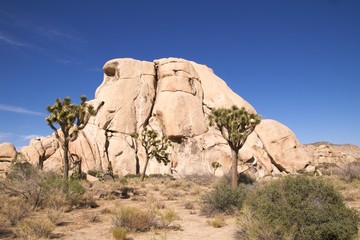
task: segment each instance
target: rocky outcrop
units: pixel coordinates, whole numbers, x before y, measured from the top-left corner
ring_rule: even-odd
[[[232,91],[223,80],[216,76],[212,70],[204,65],[178,58],[167,58],[149,62],[130,59],[115,59],[107,62],[104,66],[104,78],[102,83],[96,90],[95,99],[88,102],[96,107],[103,101],[103,105],[96,116],[91,118],[88,124],[81,132],[78,137],[70,146],[71,158],[73,162],[81,162],[82,171],[93,170],[106,171],[111,166],[115,173],[121,175],[137,172],[143,168],[145,160],[145,153],[139,142],[131,136],[136,132],[141,132],[145,126],[152,128],[163,134],[167,135],[172,142],[170,158],[171,162],[168,167],[151,160],[148,167],[148,173],[171,173],[180,177],[193,174],[208,174],[212,173],[211,163],[215,161],[221,163],[222,167],[215,172],[219,176],[229,172],[231,165],[230,149],[220,132],[215,128],[209,126],[207,118],[212,108],[236,106],[245,107],[248,111],[255,112],[254,108],[246,101]],[[248,171],[257,177],[276,174],[283,172],[293,172],[303,168],[310,161],[309,154],[298,141],[290,129],[280,123],[273,120],[263,120],[249,137],[240,154],[241,161],[246,164],[239,164],[239,171]],[[44,164],[44,169],[52,169],[61,167],[61,153],[60,148],[53,136],[30,140],[30,145],[20,150],[36,165],[41,160]]]
[[[304,145],[304,146],[310,155],[313,165],[319,166],[317,165],[324,163],[328,163],[332,164],[339,165],[356,161],[360,161],[360,147],[350,144],[334,144],[327,142],[316,142],[318,143],[308,144]]]
[[[13,160],[15,160],[17,156],[17,152],[14,145],[13,144],[8,142],[5,142],[0,144],[0,178],[5,176],[5,172],[8,170],[9,166]]]

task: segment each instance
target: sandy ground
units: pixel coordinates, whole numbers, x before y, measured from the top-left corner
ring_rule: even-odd
[[[85,209],[75,210],[64,215],[64,221],[65,223],[55,229],[53,236],[58,239],[66,239],[70,240],[81,239],[91,240],[112,239],[112,230],[114,227],[112,223],[112,215],[109,213],[104,213],[108,209],[113,209],[120,206],[129,206],[144,209],[149,209],[153,205],[157,203],[163,205],[164,210],[171,209],[178,215],[180,219],[173,222],[171,226],[180,226],[180,228],[158,229],[151,230],[147,232],[133,233],[128,233],[129,239],[138,240],[158,239],[161,240],[170,239],[175,240],[186,239],[191,240],[234,239],[236,231],[235,217],[225,216],[225,226],[219,228],[215,228],[208,223],[210,219],[200,214],[201,195],[210,188],[193,184],[188,182],[182,182],[178,184],[171,183],[169,184],[150,181],[149,183],[140,183],[140,191],[147,195],[140,197],[135,201],[133,196],[128,199],[117,199],[107,200],[99,199],[95,202],[99,203],[99,207],[94,209]],[[185,202],[192,203],[193,209],[185,209]],[[91,221],[96,216],[98,221]]]
[[[234,235],[236,232],[235,218],[226,218],[226,226],[219,228],[214,228],[207,222],[209,219],[203,216],[199,216],[198,211],[195,210],[190,210],[184,209],[183,204],[178,201],[166,201],[166,207],[174,209],[181,219],[173,223],[176,224],[180,224],[180,230],[150,230],[149,232],[139,233],[129,233],[129,239],[140,240],[157,239],[161,240],[168,239],[176,240],[185,239],[203,240],[220,239],[234,239]],[[115,207],[112,201],[100,201],[101,208],[88,210],[85,214],[82,210],[72,212],[66,215],[64,219],[66,223],[64,226],[58,226],[54,232],[54,237],[61,239],[67,239],[72,240],[81,239],[92,240],[111,239],[112,237],[111,232],[113,228],[112,222],[110,214],[101,214],[101,210],[105,208],[111,208]],[[134,202],[123,200],[122,204],[129,206],[139,206],[138,202]],[[90,222],[89,220],[94,214],[99,216],[99,222]],[[192,211],[196,211],[196,214],[191,213]]]
[[[222,239],[227,240],[236,239],[237,224],[235,216],[225,216],[225,226],[219,228],[215,228],[208,223],[210,219],[200,214],[201,204],[201,196],[207,191],[211,190],[211,185],[204,186],[181,180],[171,181],[150,180],[144,183],[137,182],[129,185],[139,191],[141,194],[137,196],[132,196],[128,199],[124,199],[111,195],[106,197],[100,198],[103,193],[108,193],[117,189],[121,186],[119,183],[96,183],[89,189],[89,193],[92,194],[99,207],[95,208],[76,209],[72,211],[64,213],[61,219],[63,223],[56,227],[52,234],[51,239],[68,240],[103,240],[112,239],[113,224],[111,211],[116,208],[123,206],[129,206],[145,210],[150,209],[159,204],[163,206],[158,211],[172,210],[179,216],[179,220],[173,222],[168,229],[152,229],[147,232],[132,232],[128,234],[128,240],[214,240]],[[360,180],[359,183],[346,186],[339,185],[338,187],[344,196],[347,205],[360,211]],[[192,209],[185,208],[185,203],[191,203]],[[0,239],[4,239],[9,240],[14,238],[4,235]],[[173,229],[171,226],[181,226]],[[43,216],[46,217],[45,214],[40,212]]]

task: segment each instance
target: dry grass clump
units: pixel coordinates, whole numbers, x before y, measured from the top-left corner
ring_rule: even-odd
[[[123,227],[115,227],[112,231],[112,235],[114,239],[115,240],[126,240],[127,238],[127,230]]]
[[[92,213],[86,214],[83,216],[91,223],[96,223],[101,222],[101,219],[99,213],[93,212]]]
[[[47,218],[51,221],[50,222],[56,226],[58,226],[62,224],[63,223],[64,213],[61,211],[54,209],[49,209],[46,213]]]
[[[20,221],[29,215],[29,209],[28,211],[29,206],[25,204],[25,202],[20,199],[16,198],[7,198],[7,200],[3,201],[2,205],[0,208],[0,215],[1,215],[9,222],[11,226],[14,226]]]
[[[0,214],[0,234],[1,236],[1,232],[5,231],[9,226],[10,228],[10,225],[8,221],[7,221],[5,217]]]
[[[15,230],[15,234],[21,239],[49,239],[55,227],[49,220],[45,219],[36,219],[28,218],[18,224]]]
[[[226,225],[225,216],[222,214],[216,214],[212,219],[208,220],[208,224],[215,228],[220,228]]]
[[[193,203],[189,201],[186,201],[184,205],[184,208],[190,210],[196,209],[195,208],[195,207]]]
[[[172,223],[173,225],[173,222],[180,219],[179,215],[173,210],[171,209],[166,209],[164,212],[160,213],[160,227],[163,228],[169,228]],[[178,226],[173,226],[178,228],[180,227]]]
[[[172,200],[177,200],[178,198],[179,197],[183,195],[179,192],[181,191],[177,189],[167,189],[163,191],[162,190],[161,195],[166,197],[168,199],[166,200],[174,201]]]
[[[135,232],[139,231],[142,232],[147,231],[151,228],[156,226],[156,221],[155,214],[150,211],[145,211],[137,208],[131,207],[122,207],[115,209],[112,213],[112,221],[114,226],[117,227],[123,227],[128,230],[131,231]]]

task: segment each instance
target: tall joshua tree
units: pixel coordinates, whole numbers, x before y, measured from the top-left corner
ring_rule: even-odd
[[[84,96],[80,96],[81,103],[77,105],[72,103],[70,97],[67,97],[62,100],[57,98],[55,103],[47,108],[50,115],[46,117],[46,120],[51,129],[54,131],[56,137],[59,141],[63,149],[64,179],[67,180],[69,175],[69,143],[75,140],[78,136],[78,132],[84,128],[88,122],[91,116],[96,115],[97,111],[103,104],[103,103],[95,110],[93,106],[86,103],[87,98]],[[58,129],[54,126],[54,122],[55,123],[60,126],[61,134],[59,134]]]
[[[150,159],[155,158],[159,163],[163,162],[165,166],[166,165],[171,161],[167,158],[169,158],[169,154],[167,151],[168,147],[170,147],[171,143],[169,139],[165,136],[164,135],[160,138],[155,130],[145,128],[142,133],[140,137],[140,139],[141,143],[145,150],[146,154],[146,162],[143,171],[141,180],[144,181],[145,175],[149,161]]]
[[[228,143],[231,149],[232,157],[232,177],[231,184],[233,188],[236,188],[238,183],[238,172],[237,168],[238,162],[238,154],[240,149],[242,148],[246,141],[248,136],[252,133],[256,126],[261,121],[261,117],[254,113],[250,113],[246,111],[244,107],[238,108],[235,104],[230,108],[222,108],[212,109],[211,113],[209,117],[210,126],[217,126],[220,131],[222,135]]]

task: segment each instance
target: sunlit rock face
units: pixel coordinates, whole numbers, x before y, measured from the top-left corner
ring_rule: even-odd
[[[5,142],[0,144],[0,178],[4,178],[5,176],[5,172],[7,172],[10,166],[11,162],[17,158],[17,152],[15,147],[12,143],[8,142]]]
[[[204,175],[213,173],[211,163],[215,161],[222,165],[214,174],[220,176],[228,173],[231,166],[230,147],[217,129],[209,126],[208,116],[212,108],[237,106],[244,107],[249,111],[255,112],[254,108],[245,100],[232,91],[223,80],[214,74],[213,70],[204,65],[178,58],[167,58],[156,60],[152,62],[142,61],[127,58],[109,60],[104,66],[104,78],[102,84],[97,88],[94,99],[88,102],[96,107],[104,102],[97,115],[91,118],[88,124],[75,141],[71,143],[70,152],[74,162],[80,160],[82,171],[93,170],[106,171],[111,166],[115,174],[124,175],[131,173],[135,173],[138,165],[141,172],[145,161],[145,154],[140,142],[131,136],[135,132],[140,133],[144,127],[148,126],[169,137],[172,142],[170,162],[166,167],[154,160],[149,163],[147,173],[162,173],[173,174],[177,177],[183,177],[189,175]],[[283,172],[293,172],[303,168],[309,161],[309,154],[303,148],[289,128],[273,120],[263,120],[249,137],[244,147],[240,151],[239,171],[245,171],[256,177],[260,177],[277,174]],[[22,151],[34,165],[39,161],[39,156],[43,156],[45,169],[61,169],[62,149],[53,136],[49,136],[31,141],[29,146],[23,148]],[[240,162],[249,162],[241,165]]]

